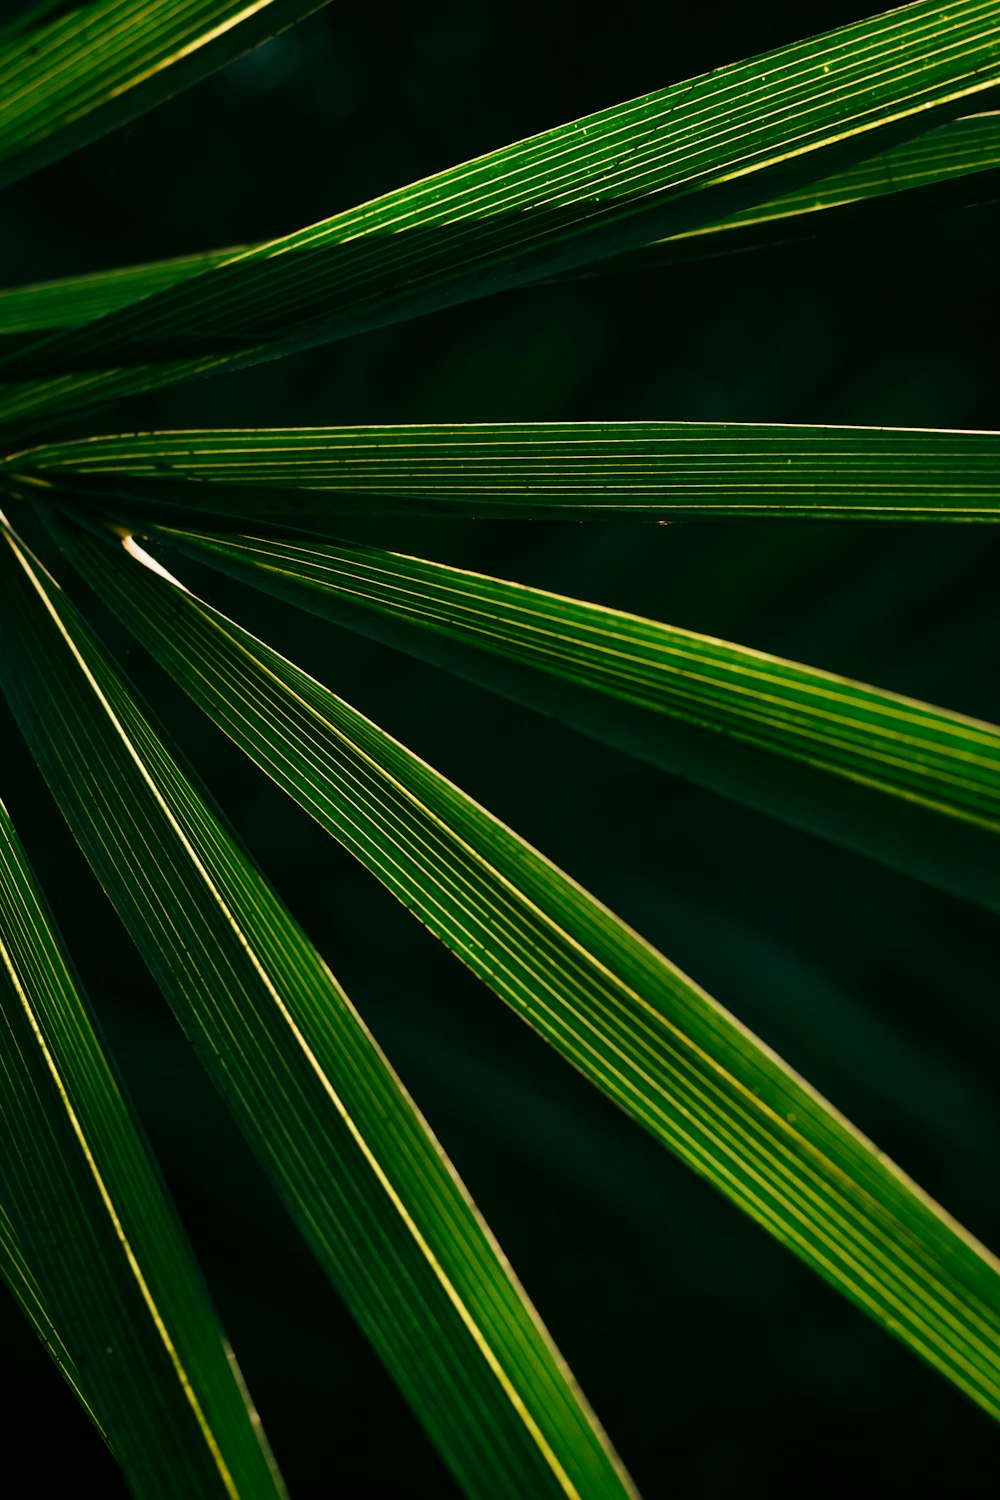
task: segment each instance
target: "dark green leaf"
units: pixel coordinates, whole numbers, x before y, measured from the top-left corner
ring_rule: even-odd
[[[20,336],[25,344],[27,335],[43,330],[77,326],[180,282],[242,254],[250,247],[238,246],[28,285],[0,289],[0,352],[8,352],[14,336]]]
[[[586,520],[592,518],[685,519],[759,517],[890,522],[1000,520],[1000,433],[706,423],[642,422],[189,431],[98,437],[30,449],[0,464],[23,492],[43,499],[59,488],[112,505],[133,518],[223,521],[236,530],[256,523],[335,534],[344,517],[387,516]]]
[[[990,907],[1000,909],[1000,728],[810,667],[629,614],[433,563],[373,549],[186,533],[164,533],[175,545],[285,599],[467,677],[662,767]]]
[[[81,1381],[65,1343],[53,1323],[36,1277],[29,1264],[7,1212],[0,1205],[0,1276],[69,1385],[100,1431],[100,1425],[84,1395]]]
[[[0,75],[6,80],[0,111],[0,188],[88,143],[184,89],[324,4],[326,0],[86,0],[46,22],[43,7],[37,25],[0,33]]]
[[[570,270],[660,237],[697,229],[842,169],[956,114],[963,100],[1000,83],[1000,5],[979,0],[920,1],[747,62],[731,65],[517,143],[277,240],[76,330],[57,333],[0,362],[0,380],[21,382],[0,389],[0,421],[21,431],[43,423],[53,414],[232,366],[247,364]]]
[[[102,597],[216,722],[512,1007],[627,1112],[838,1288],[995,1415],[1000,1415],[1000,1266],[857,1132],[722,1008],[581,888],[454,786],[316,681],[154,567],[137,566],[145,554],[129,540],[131,555],[83,533],[63,533],[63,546]]]
[[[985,113],[950,122],[857,165],[776,200],[738,212],[712,225],[599,261],[577,273],[582,275],[658,267],[682,258],[720,254],[797,233],[812,233],[861,223],[861,215],[877,210],[915,213],[941,205],[979,203],[1000,194],[1000,113]],[[14,347],[15,338],[25,348],[32,332],[77,326],[225,263],[256,247],[241,246],[0,290],[0,353]]]
[[[0,549],[0,679],[31,748],[82,847],[198,1052],[307,1240],[455,1473],[471,1496],[618,1500],[634,1491],[443,1152],[319,954],[151,726],[140,704],[60,588],[12,534]]]
[[[64,1367],[102,1428],[136,1496],[173,1500],[178,1495],[267,1499],[285,1494],[182,1233],[94,1030],[89,1009],[10,820],[0,803],[0,1167],[6,1208],[27,1262],[33,1267],[46,1314],[72,1362]]]

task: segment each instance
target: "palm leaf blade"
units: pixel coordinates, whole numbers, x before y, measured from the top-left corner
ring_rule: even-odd
[[[962,100],[1000,83],[1000,6],[980,0],[918,2],[749,62],[732,65],[509,146],[270,243],[82,328],[58,333],[0,361],[0,377],[16,383],[0,389],[0,421],[22,431],[49,420],[52,414],[307,347],[569,270],[666,235],[689,231],[790,190],[927,129]]]
[[[5,462],[12,486],[43,499],[58,489],[117,508],[126,518],[217,520],[241,531],[253,522],[337,534],[338,519],[378,516],[569,520],[604,519],[671,520],[725,518],[848,520],[872,522],[995,522],[1000,519],[1000,433],[713,423],[603,422],[180,431],[89,438],[12,453]]]
[[[198,0],[183,6],[168,0],[88,0],[52,20],[0,35],[0,72],[9,81],[0,108],[0,188],[94,140],[192,84],[325,3],[320,0]]]
[[[1000,111],[957,119],[791,194],[738,212],[711,225],[602,260],[578,275],[659,267],[682,257],[722,254],[795,232],[812,233],[862,223],[861,214],[876,210],[918,212],[946,204],[967,204],[988,201],[1000,193]],[[243,245],[0,290],[0,353],[42,330],[76,327],[236,258],[255,247]]]
[[[1000,908],[1000,728],[782,658],[607,608],[379,549],[166,531],[163,537],[183,550],[287,601],[464,676],[653,763],[985,905]]]
[[[31,284],[0,289],[0,351],[6,352],[13,337],[23,336],[43,330],[78,326],[235,258],[250,248],[246,245],[199,253]]]
[[[63,543],[76,564],[161,663],[227,733],[509,1004],[624,1109],[827,1279],[992,1412],[1000,1416],[1000,1280],[997,1263],[769,1051],[698,988],[572,881],[455,787],[306,674],[170,580],[82,533],[64,534]]]
[[[308,1242],[470,1496],[544,1495],[609,1500],[633,1493],[627,1479],[446,1158],[318,953],[156,735],[136,700],[62,592],[12,535],[0,558],[6,601],[0,676],[19,722],[77,838],[198,1051]],[[95,763],[103,768],[94,796],[85,768]]]
[[[597,264],[593,271],[626,271],[655,269],[682,260],[752,248],[796,236],[865,228],[869,233],[874,222],[945,207],[993,201],[1000,196],[1000,112],[986,112],[951,122],[869,158],[852,167],[766,203],[743,209],[708,226],[660,241]],[[3,299],[0,293],[0,330],[3,325]]]
[[[4,1076],[0,1152],[6,1207],[16,1215],[17,1235],[36,1270],[45,1313],[72,1362],[64,1367],[103,1430],[137,1497],[168,1497],[183,1492],[206,1497],[272,1497],[284,1494],[184,1240],[89,1021],[87,1009],[6,810],[0,804],[0,1063]]]
[[[100,1425],[85,1397],[79,1374],[62,1337],[53,1322],[36,1276],[28,1262],[9,1215],[0,1206],[0,1277],[81,1404],[99,1429]]]

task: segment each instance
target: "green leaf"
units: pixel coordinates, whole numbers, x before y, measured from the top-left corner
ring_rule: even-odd
[[[43,24],[45,6],[38,13],[39,24],[0,33],[0,75],[7,80],[0,110],[0,188],[94,140],[171,97],[316,9],[326,0],[139,0],[86,0]]]
[[[257,523],[330,534],[347,518],[378,516],[587,520],[621,518],[668,520],[757,517],[890,522],[1000,521],[1000,433],[740,424],[643,422],[408,426],[402,427],[197,430],[88,438],[29,449],[0,462],[12,487],[42,500],[60,490],[153,522],[224,522],[238,530]]]
[[[572,275],[655,268],[690,256],[718,255],[799,232],[812,233],[859,223],[859,214],[879,210],[917,212],[938,206],[981,202],[1000,194],[1000,113],[986,113],[952,121],[857,165],[778,199],[742,210],[716,223],[597,262]],[[260,246],[240,246],[0,290],[0,352],[27,345],[29,335],[43,330],[75,327],[218,266]]]
[[[69,410],[228,367],[247,364],[570,270],[656,238],[702,227],[743,208],[767,201],[931,128],[969,97],[1000,83],[1000,4],[973,0],[920,0],[913,4],[746,62],[731,65],[501,149],[277,240],[90,324],[43,338],[26,351],[0,359],[0,379],[22,382],[0,390],[0,420],[22,431]]]
[[[835,174],[772,201],[744,209],[708,225],[606,260],[575,274],[659,269],[682,260],[723,254],[822,232],[871,228],[873,222],[945,207],[970,205],[1000,199],[1000,112],[990,112],[952,121]],[[4,326],[4,294],[0,293],[0,331]]]
[[[27,285],[0,289],[0,353],[14,347],[13,339],[43,330],[77,326],[171,286],[241,255],[250,247],[238,246]]]
[[[1000,728],[795,662],[608,608],[379,549],[165,531],[164,538],[198,558],[306,609],[446,668],[664,768],[992,908],[1000,910]]]
[[[34,1267],[45,1311],[70,1360],[66,1373],[77,1382],[137,1497],[273,1497],[285,1494],[181,1230],[94,1030],[90,1012],[5,807],[0,806],[0,1164],[5,1203],[27,1262]]]
[[[63,532],[63,547],[101,597],[220,727],[533,1027],[643,1126],[861,1307],[992,1413],[1000,1417],[1000,1265],[772,1053],[693,983],[552,864],[435,771],[316,681],[171,579],[129,540],[131,556],[82,532]]]
[[[69,1385],[100,1432],[100,1425],[84,1394],[79,1374],[61,1336],[53,1323],[38,1281],[27,1260],[11,1220],[5,1209],[0,1204],[0,1276]]]
[[[449,1163],[325,963],[153,728],[134,694],[55,581],[11,533],[0,551],[0,677],[18,721],[71,827],[192,1042],[305,1237],[469,1495],[613,1500],[635,1492]]]

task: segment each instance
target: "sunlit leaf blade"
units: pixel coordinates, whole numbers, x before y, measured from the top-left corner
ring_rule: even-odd
[[[12,536],[0,554],[0,679],[33,752],[77,838],[197,1050],[306,1238],[470,1496],[556,1496],[616,1500],[634,1492],[449,1163],[320,956],[153,729],[134,695],[60,589]]]
[[[890,219],[899,214],[911,215],[941,207],[970,205],[1000,199],[1000,112],[988,112],[953,121],[771,202],[752,206],[706,226],[594,264],[592,272],[654,269],[684,259],[719,255],[797,236],[868,227],[877,219]],[[4,300],[0,293],[0,331],[4,326]]]
[[[12,337],[49,329],[77,326],[221,264],[245,252],[248,246],[238,246],[38,283],[0,289],[0,351],[7,352]]]
[[[164,536],[196,557],[309,610],[465,676],[662,767],[986,905],[1000,909],[1000,728],[795,662],[626,613],[380,549],[166,531]]]
[[[578,274],[654,267],[694,255],[721,254],[775,237],[787,237],[791,232],[816,233],[846,224],[861,225],[861,214],[878,210],[915,213],[937,206],[983,202],[1000,195],[1000,113],[986,113],[952,121],[850,168],[775,200],[740,211],[716,223],[595,263]],[[19,337],[23,348],[32,332],[77,326],[216,267],[256,247],[240,246],[32,284],[0,289],[0,352],[7,352]]]
[[[176,1218],[95,1033],[88,1007],[6,810],[0,805],[0,1164],[6,1207],[58,1338],[65,1346],[85,1397],[137,1497],[275,1497],[285,1494]]]
[[[28,1262],[8,1214],[0,1206],[0,1276],[69,1385],[99,1430],[100,1425],[84,1394],[79,1374],[60,1334],[54,1326],[36,1277]]]
[[[94,140],[182,90],[321,6],[326,0],[85,0],[55,17],[12,32],[0,32],[0,75],[5,79],[0,105],[0,188]]]
[[[788,1068],[670,963],[544,858],[423,762],[306,674],[172,580],[83,532],[64,534],[64,544],[77,566],[171,674],[230,736],[529,1023],[626,1111],[831,1282],[995,1415],[1000,1416],[1000,1265]]]
[[[335,535],[344,517],[387,516],[586,520],[591,518],[684,519],[756,517],[884,521],[1000,521],[1000,433],[752,424],[643,422],[408,426],[402,427],[197,430],[89,438],[28,449],[0,463],[12,485],[43,499],[56,487],[150,520],[216,521],[241,530],[256,522]]]
[[[959,109],[963,100],[1000,83],[1000,0],[920,1],[747,62],[731,65],[501,149],[245,253],[241,257],[76,330],[60,331],[0,360],[0,381],[17,382],[0,390],[0,421],[25,431],[55,413],[222,368],[250,363],[550,276],[666,235],[688,231],[806,184],[925,130]]]

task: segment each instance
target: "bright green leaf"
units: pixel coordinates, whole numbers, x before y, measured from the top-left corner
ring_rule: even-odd
[[[443,1152],[319,954],[153,729],[134,694],[53,579],[11,533],[0,550],[0,678],[27,741],[84,851],[244,1133],[257,1152],[301,1231],[469,1495],[485,1499],[559,1496],[571,1500],[618,1500],[634,1491]]]
[[[956,120],[780,198],[739,211],[714,223],[596,264],[593,272],[655,269],[688,259],[727,253],[804,235],[864,227],[869,233],[876,218],[892,221],[899,214],[911,215],[941,207],[963,206],[1000,199],[1000,112],[989,112]],[[0,293],[0,331],[4,326],[4,300]]]
[[[56,1334],[71,1359],[67,1370],[105,1434],[136,1496],[173,1500],[178,1495],[266,1500],[285,1494],[180,1228],[93,1028],[89,1010],[5,807],[0,803],[0,1168],[6,1207]]]
[[[0,33],[0,75],[6,80],[0,108],[0,188],[96,139],[184,89],[324,4],[326,0],[87,0],[46,22],[42,6],[38,24]]]
[[[1000,4],[972,0],[922,0],[747,62],[733,64],[514,144],[244,253],[240,257],[76,330],[56,333],[0,362],[0,407],[0,421],[21,431],[44,423],[52,415],[228,367],[244,365],[564,272],[663,236],[691,231],[800,187],[919,133],[957,111],[963,100],[1000,83]]]
[[[573,520],[627,518],[662,520],[757,517],[890,522],[1000,521],[1000,433],[932,430],[642,422],[185,431],[88,438],[26,450],[5,461],[12,485],[43,500],[58,488],[140,519],[215,520],[241,530],[254,523],[336,534],[338,521],[376,516]]]
[[[859,223],[859,214],[878,211],[915,213],[945,204],[982,202],[1000,194],[1000,113],[985,113],[949,122],[857,165],[778,199],[743,210],[712,225],[600,261],[576,275],[651,268],[692,256],[715,255],[800,232],[813,233]],[[0,352],[7,352],[16,337],[25,348],[29,334],[43,330],[75,327],[218,266],[257,247],[241,246],[0,290]]]
[[[559,870],[453,785],[316,681],[179,585],[129,541],[131,555],[83,532],[62,532],[62,545],[103,599],[222,729],[367,867],[476,973],[581,1071],[652,1133],[845,1294],[991,1412],[1000,1417],[1000,1265],[771,1052],[684,975]]]
[[[1000,909],[1000,728],[820,670],[637,616],[430,562],[374,549],[252,538],[165,532],[166,539],[279,597],[465,676],[651,762],[983,904]]]

